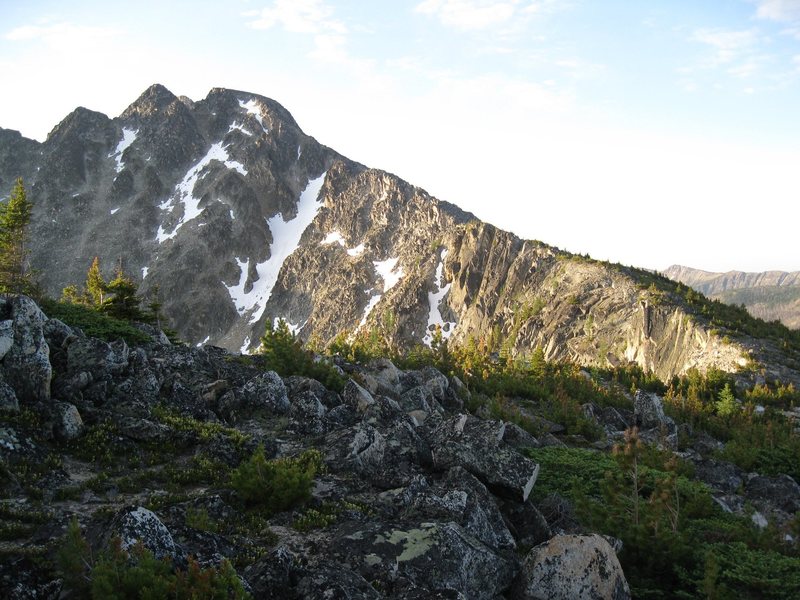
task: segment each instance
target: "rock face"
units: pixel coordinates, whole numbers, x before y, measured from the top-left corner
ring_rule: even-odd
[[[338,333],[380,326],[393,346],[431,343],[438,325],[444,339],[463,341],[499,330],[513,354],[526,354],[541,346],[547,358],[604,366],[634,362],[666,379],[692,368],[734,371],[749,359],[740,344],[723,344],[699,316],[690,316],[679,298],[654,294],[641,284],[646,273],[575,257],[539,242],[522,241],[391,175],[350,161],[303,133],[288,111],[272,100],[247,92],[216,88],[196,103],[155,84],[115,119],[80,107],[64,119],[41,145],[0,129],[0,183],[23,175],[34,203],[32,262],[42,271],[42,285],[55,297],[65,285],[81,283],[94,256],[100,256],[106,276],[119,259],[146,297],[158,285],[169,324],[189,343],[210,343],[232,350],[253,348],[267,323],[282,317],[305,339],[332,340]],[[391,374],[383,374],[377,383],[392,386]]]
[[[5,315],[6,319],[0,329],[0,373],[8,384],[15,390],[17,399],[24,404],[50,400],[50,386],[52,375],[52,369],[49,359],[50,350],[43,333],[43,327],[47,319],[37,305],[29,298],[21,296],[0,299],[0,314]]]

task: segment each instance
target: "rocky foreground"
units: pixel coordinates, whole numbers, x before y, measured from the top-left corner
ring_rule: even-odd
[[[259,366],[259,357],[233,355],[220,348],[172,345],[159,331],[148,329],[152,342],[136,347],[100,341],[47,316],[27,297],[0,300],[0,520],[0,596],[7,598],[79,597],[58,556],[69,540],[68,525],[75,518],[87,546],[86,562],[95,561],[115,545],[132,553],[138,542],[176,568],[216,568],[229,560],[246,591],[256,598],[630,598],[630,590],[615,552],[619,541],[579,529],[563,499],[550,498],[536,506],[530,497],[541,469],[522,452],[525,448],[565,444],[550,432],[537,438],[514,425],[469,414],[464,405],[471,395],[462,383],[431,368],[404,372],[385,359],[366,365],[338,363],[348,382],[340,394],[302,376],[283,378]],[[686,453],[727,511],[743,511],[746,504],[757,507],[759,520],[785,522],[800,508],[800,487],[789,477],[760,477],[707,457],[716,442],[708,437]],[[231,473],[262,450],[267,458],[307,456],[310,449],[321,459],[309,497],[284,510],[268,510],[231,483]],[[663,413],[658,398],[639,393],[633,411],[584,407],[606,429],[608,440],[620,439],[625,428],[638,423],[644,437],[674,446],[678,428]]]

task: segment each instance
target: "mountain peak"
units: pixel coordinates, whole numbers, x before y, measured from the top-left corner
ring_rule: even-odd
[[[180,100],[171,91],[161,84],[156,83],[147,88],[120,116],[125,119],[137,116],[148,116],[164,109],[173,103]]]

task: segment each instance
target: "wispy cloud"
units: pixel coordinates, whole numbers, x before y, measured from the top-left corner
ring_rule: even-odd
[[[335,17],[334,9],[322,0],[275,0],[271,6],[259,10],[246,12],[244,16],[252,19],[247,23],[251,28],[266,30],[277,26],[288,32],[309,35],[313,38],[313,48],[308,55],[311,59],[322,63],[335,64],[361,72],[371,69],[375,61],[353,57],[348,51],[349,29],[342,21]]]
[[[464,31],[477,31],[508,24],[513,20],[527,18],[565,4],[564,0],[539,0],[535,1],[509,0],[502,1],[492,0],[423,0],[413,9],[417,13],[436,17],[445,26]]]
[[[5,39],[12,41],[38,41],[53,45],[59,45],[67,43],[83,42],[84,43],[94,41],[101,38],[107,38],[117,35],[118,31],[111,27],[96,27],[77,25],[67,22],[61,22],[47,25],[29,25],[17,27],[4,35]]]
[[[276,0],[271,6],[255,11],[247,12],[244,16],[255,17],[247,24],[253,29],[269,29],[278,25],[289,32],[315,34],[324,33],[334,33],[343,34],[348,31],[343,23],[333,17],[334,10],[321,0]]]
[[[800,21],[800,0],[756,0],[757,9],[756,14],[757,18],[783,22],[793,22]]]
[[[754,49],[757,45],[758,39],[756,32],[752,30],[735,31],[720,29],[699,29],[694,32],[691,40],[707,45],[713,50],[713,54],[705,61],[707,66],[714,67],[722,65],[729,65],[735,62],[750,58]]]

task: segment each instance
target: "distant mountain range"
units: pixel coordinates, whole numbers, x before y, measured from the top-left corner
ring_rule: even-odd
[[[43,143],[0,128],[0,193],[8,193],[15,177],[23,177],[34,205],[30,255],[46,291],[57,298],[66,285],[81,284],[95,255],[108,278],[118,263],[136,280],[143,295],[152,294],[157,284],[170,325],[192,345],[214,344],[236,352],[256,348],[266,325],[282,317],[301,338],[326,344],[342,333],[375,332],[398,349],[432,343],[438,327],[444,340],[482,343],[500,354],[521,357],[541,347],[547,357],[593,367],[634,363],[664,378],[713,366],[729,371],[757,363],[777,369],[772,376],[800,379],[800,357],[787,355],[779,335],[777,344],[726,333],[707,311],[687,300],[671,281],[648,272],[580,257],[536,241],[526,241],[486,223],[389,173],[353,162],[304,133],[284,106],[252,92],[216,88],[200,101],[177,96],[161,85],[151,86],[117,118],[79,107],[54,128]]]
[[[678,265],[672,265],[663,274],[669,278],[687,285],[713,299],[717,299],[728,304],[744,305],[752,315],[767,321],[778,320],[793,329],[800,329],[800,272],[769,271],[754,273],[731,271],[724,273],[715,273]]]

